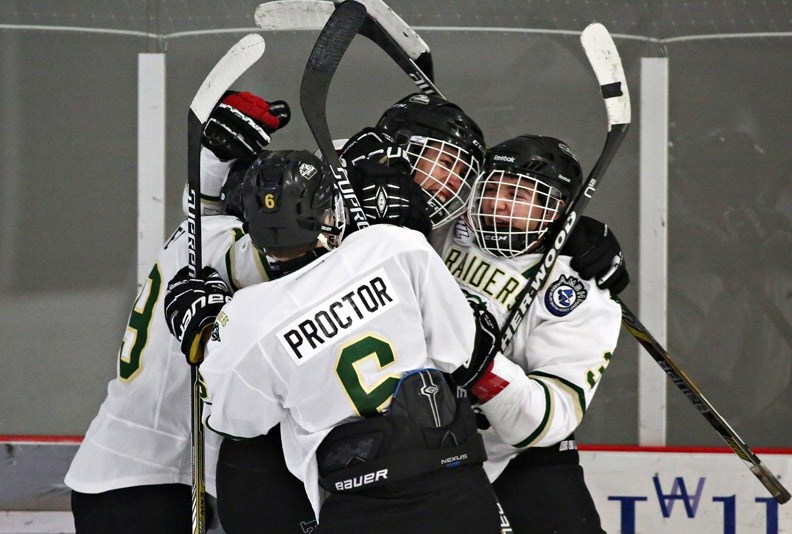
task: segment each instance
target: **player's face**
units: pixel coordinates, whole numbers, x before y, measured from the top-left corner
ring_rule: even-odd
[[[458,193],[464,182],[463,178],[467,173],[469,165],[464,156],[458,148],[446,143],[430,141],[423,150],[417,160],[413,176],[415,181],[432,196],[445,203]]]
[[[510,228],[525,231],[537,231],[547,218],[547,196],[536,181],[525,177],[519,178],[515,176],[504,175],[498,179],[491,180],[484,185],[481,201],[482,222],[488,226]]]

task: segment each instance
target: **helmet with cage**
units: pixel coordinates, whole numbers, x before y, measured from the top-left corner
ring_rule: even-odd
[[[339,245],[345,222],[342,198],[337,194],[332,176],[317,157],[306,151],[275,151],[263,153],[251,164],[246,173],[242,187],[242,201],[249,234],[254,245],[260,252],[275,256],[314,249],[318,240],[326,248],[333,248]]]
[[[398,143],[405,147],[411,164],[414,179],[423,189],[426,195],[433,229],[452,220],[463,212],[470,194],[471,187],[477,176],[483,161],[485,146],[481,128],[460,107],[438,96],[416,93],[403,98],[388,109],[378,121],[377,126],[391,133]]]
[[[538,252],[556,228],[552,223],[562,216],[564,208],[579,191],[582,185],[582,171],[577,159],[565,143],[555,138],[535,135],[522,135],[503,142],[488,151],[483,171],[475,183],[467,213],[467,219],[479,245],[485,250],[497,256],[512,257],[531,252]]]

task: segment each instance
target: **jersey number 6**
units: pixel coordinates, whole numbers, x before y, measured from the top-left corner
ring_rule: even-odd
[[[399,375],[395,374],[388,375],[369,387],[363,383],[364,376],[372,374],[372,369],[362,369],[366,363],[376,365],[377,370],[383,369],[396,361],[393,349],[389,342],[372,335],[368,335],[342,348],[336,366],[336,373],[344,390],[359,416],[371,416],[384,411],[388,406],[399,380]]]

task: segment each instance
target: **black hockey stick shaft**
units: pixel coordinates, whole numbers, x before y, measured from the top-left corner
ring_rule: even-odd
[[[635,315],[619,298],[613,297],[620,304],[622,311],[622,323],[658,364],[672,381],[716,431],[737,456],[747,463],[749,468],[770,493],[777,502],[783,504],[790,500],[790,493],[737,434],[706,398],[694,382],[676,364],[667,352]]]
[[[334,176],[335,182],[357,229],[366,228],[369,224],[349,181],[346,171],[335,151],[327,122],[326,110],[329,88],[340,61],[366,18],[366,10],[363,5],[352,0],[348,0],[337,7],[322,30],[309,57],[301,83],[300,92],[301,107],[307,123],[322,155]]]
[[[192,534],[203,534],[206,530],[205,469],[205,451],[202,418],[202,407],[199,386],[200,377],[197,366],[191,366],[190,371],[191,397],[191,461],[192,473],[191,477],[192,521]],[[191,108],[188,113],[188,261],[191,276],[196,277],[202,266],[200,198],[200,148],[203,125]]]
[[[601,92],[605,102],[608,119],[608,131],[603,149],[583,184],[580,191],[567,207],[565,213],[565,218],[554,240],[540,260],[538,270],[528,281],[517,297],[501,333],[504,351],[511,342],[521,322],[527,313],[533,301],[546,282],[559,256],[573,229],[597,188],[600,180],[614,157],[629,128],[631,117],[629,94],[621,61],[614,43],[605,27],[597,23],[588,26],[581,36],[582,44],[599,83]]]
[[[256,34],[249,34],[236,43],[219,61],[206,77],[191,103],[188,115],[188,264],[191,276],[197,276],[202,266],[201,233],[201,217],[200,156],[202,131],[211,111],[229,86],[263,54],[265,46],[263,38]],[[192,473],[192,534],[204,534],[206,527],[204,441],[202,415],[202,402],[200,392],[200,377],[197,366],[191,366],[191,451]]]

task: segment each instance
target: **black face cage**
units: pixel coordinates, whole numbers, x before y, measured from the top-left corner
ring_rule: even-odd
[[[511,173],[496,169],[482,175],[474,184],[470,202],[467,213],[467,220],[481,248],[496,256],[509,258],[536,251],[540,246],[553,222],[562,215],[564,204],[561,191],[547,183],[540,174]]]

